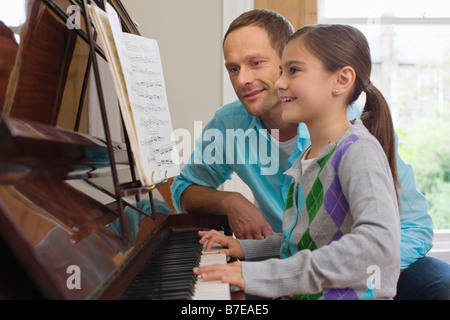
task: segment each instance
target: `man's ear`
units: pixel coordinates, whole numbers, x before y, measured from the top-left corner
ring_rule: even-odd
[[[336,95],[340,95],[346,93],[350,91],[356,79],[356,73],[352,67],[348,66],[346,66],[336,72],[336,77],[334,87],[334,92],[332,92]]]

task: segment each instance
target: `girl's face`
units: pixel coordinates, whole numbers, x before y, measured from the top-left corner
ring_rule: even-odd
[[[326,109],[331,103],[333,95],[333,87],[335,78],[332,73],[326,70],[321,61],[307,50],[303,44],[301,39],[295,39],[288,43],[284,50],[281,61],[280,69],[281,75],[275,84],[275,87],[278,91],[278,95],[282,102],[283,112],[282,116],[285,121],[290,122],[303,122],[308,123],[326,115]]]

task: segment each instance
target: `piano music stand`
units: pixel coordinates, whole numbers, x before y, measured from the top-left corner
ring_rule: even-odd
[[[117,169],[114,157],[113,146],[108,121],[102,86],[96,53],[96,47],[93,37],[92,28],[96,29],[91,22],[89,15],[86,9],[88,0],[81,1],[82,11],[86,24],[87,34],[87,40],[89,47],[89,51],[90,57],[88,66],[93,68],[94,75],[102,120],[111,168],[113,183],[115,192],[114,196],[118,204],[119,216],[121,223],[123,239],[126,243],[128,241],[126,233],[126,229],[124,213],[124,204],[130,207],[138,212],[155,220],[154,214],[155,208],[152,191],[158,186],[167,182],[167,178],[163,181],[157,184],[153,182],[152,186],[142,186],[140,182],[136,178],[132,151],[126,128],[122,119],[122,123],[128,155],[132,182],[121,184],[119,182]],[[138,201],[138,195],[148,193],[152,212],[150,214],[123,200],[122,197],[131,195],[135,195]],[[105,9],[103,1],[102,1],[100,8]],[[83,107],[81,102],[79,108]]]

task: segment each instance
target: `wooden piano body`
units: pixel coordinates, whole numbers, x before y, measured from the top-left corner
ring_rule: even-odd
[[[129,169],[129,154],[122,142],[109,149],[104,140],[89,135],[87,109],[88,74],[92,65],[89,55],[84,17],[80,19],[82,24],[81,29],[68,28],[67,20],[73,12],[67,13],[70,5],[82,10],[81,0],[29,0],[26,5],[27,19],[20,29],[20,44],[6,25],[0,21],[0,153],[0,276],[0,299],[120,299],[168,232],[178,229],[218,228],[230,233],[226,217],[185,214],[175,214],[164,201],[164,196],[156,195],[153,215],[144,215],[129,208],[122,210],[115,196],[116,187],[112,182],[111,149],[114,156],[114,165],[122,165],[118,176],[125,184],[133,177]],[[124,31],[137,33],[136,28],[119,1],[109,1],[121,15]],[[140,200],[145,201],[145,196],[138,192]],[[102,57],[101,49],[97,48],[97,56]]]

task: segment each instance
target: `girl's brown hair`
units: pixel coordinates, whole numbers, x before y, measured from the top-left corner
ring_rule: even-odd
[[[366,38],[359,30],[351,26],[335,24],[318,24],[305,27],[297,31],[289,38],[288,42],[301,38],[303,44],[307,50],[321,60],[326,70],[332,72],[336,72],[344,67],[349,66],[353,68],[356,74],[356,79],[354,85],[353,91],[347,104],[355,102],[363,91],[366,93],[366,102],[361,117],[362,122],[372,135],[375,136],[380,143],[387,157],[390,167],[395,186],[399,187],[399,182],[396,163],[395,138],[394,128],[389,107],[385,99],[379,90],[371,83],[370,78],[372,65],[370,48]]]

